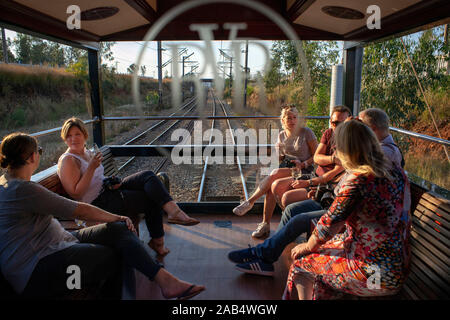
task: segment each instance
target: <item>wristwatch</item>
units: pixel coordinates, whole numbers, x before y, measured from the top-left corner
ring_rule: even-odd
[[[307,180],[309,181],[309,187],[312,187],[313,185],[312,179]]]

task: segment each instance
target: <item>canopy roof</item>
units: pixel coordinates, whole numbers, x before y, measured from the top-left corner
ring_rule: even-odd
[[[41,35],[73,43],[109,41],[140,41],[155,21],[175,6],[187,2],[182,0],[7,0],[1,0],[0,5],[0,23],[8,28],[19,31],[31,31]],[[450,1],[446,0],[266,0],[253,0],[269,7],[280,15],[293,27],[300,39],[309,40],[339,40],[367,42],[400,33],[416,31],[423,28],[450,22]],[[278,40],[287,39],[286,35],[271,19],[259,12],[246,6],[228,3],[214,3],[196,7],[179,15],[163,28],[155,40],[199,40],[198,33],[190,30],[189,26],[194,23],[215,23],[220,26],[214,33],[215,40],[228,40],[230,30],[224,30],[224,22],[245,22],[248,29],[239,31],[238,37],[251,37],[266,40]],[[82,12],[81,30],[68,30],[66,23],[68,17],[67,8],[71,5],[78,5]],[[366,11],[370,5],[376,5],[380,8],[381,18],[381,29],[367,29],[366,21],[372,15]],[[85,20],[96,16],[101,19]],[[113,16],[104,18],[101,14]]]

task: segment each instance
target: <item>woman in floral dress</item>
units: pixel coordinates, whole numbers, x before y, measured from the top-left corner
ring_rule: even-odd
[[[335,132],[337,155],[344,167],[351,175],[346,181],[327,213],[322,216],[308,241],[293,248],[291,254],[294,261],[290,269],[283,299],[295,299],[297,294],[299,299],[328,299],[337,298],[345,293],[361,296],[378,296],[395,294],[399,291],[407,275],[410,257],[409,244],[410,214],[409,183],[402,169],[396,168],[389,170],[386,161],[375,136],[371,129],[356,120],[351,120],[338,127]],[[344,225],[345,232],[338,234]]]

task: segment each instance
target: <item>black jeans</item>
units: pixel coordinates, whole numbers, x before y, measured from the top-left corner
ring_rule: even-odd
[[[160,180],[152,171],[147,170],[133,174],[124,178],[120,188],[115,190],[104,190],[91,204],[105,210],[116,214],[125,215],[130,217],[140,213],[144,213],[148,230],[152,238],[159,238],[164,236],[163,221],[163,211],[162,206],[166,203],[173,200]]]
[[[142,245],[137,236],[127,228],[125,222],[114,222],[81,229],[71,233],[81,242],[70,247],[42,258],[37,264],[25,289],[21,296],[25,297],[54,298],[69,295],[77,289],[69,290],[67,284],[68,278],[72,275],[67,273],[67,268],[72,265],[78,266],[80,271],[81,289],[92,288],[97,289],[103,298],[120,299],[124,294],[126,298],[135,299],[135,286],[134,269],[137,269],[152,281],[162,266],[152,258],[148,248]]]

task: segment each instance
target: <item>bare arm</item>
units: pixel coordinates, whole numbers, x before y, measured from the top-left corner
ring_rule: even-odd
[[[326,151],[326,145],[322,143],[319,143],[319,144],[314,155],[314,162],[321,166],[324,166],[332,164],[333,162],[332,156],[325,155]]]
[[[305,161],[305,167],[307,167],[313,164],[314,163],[314,155],[317,149],[318,145],[317,140],[313,139],[315,140],[312,140],[308,141],[308,146],[310,150],[310,152],[313,156],[312,156],[306,160]]]
[[[70,156],[65,157],[62,161],[60,172],[60,176],[61,182],[65,190],[72,198],[77,200],[81,199],[83,195],[87,192],[96,168],[101,164],[102,157],[100,152],[90,161],[87,169],[85,173],[81,174],[80,168],[78,163],[76,159]]]
[[[337,175],[345,170],[342,166],[338,165],[336,165],[333,169],[327,172],[321,176],[311,179],[313,184],[313,185],[317,185],[327,183],[327,182],[332,180]]]
[[[74,212],[74,217],[81,220],[102,222],[109,223],[107,222],[125,221],[128,227],[131,231],[135,232],[134,226],[130,219],[131,218],[110,213],[106,211],[87,203],[79,202]]]

